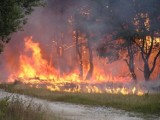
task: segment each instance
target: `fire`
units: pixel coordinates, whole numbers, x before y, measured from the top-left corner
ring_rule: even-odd
[[[22,83],[27,84],[33,87],[39,88],[44,87],[49,90],[52,91],[74,92],[78,92],[97,93],[104,93],[117,94],[121,94],[125,95],[129,94],[144,95],[143,91],[134,86],[131,86],[130,88],[123,86],[123,83],[127,82],[131,82],[130,79],[131,78],[115,77],[111,74],[106,74],[104,70],[100,68],[97,64],[95,64],[94,69],[92,80],[83,80],[79,77],[79,73],[77,69],[76,68],[71,72],[60,76],[58,70],[46,60],[43,57],[43,56],[39,43],[35,42],[33,42],[32,37],[28,37],[24,39],[25,43],[25,48],[19,58],[19,64],[20,62],[19,70],[14,73],[10,76],[10,80],[12,80],[12,81],[17,79],[22,82]]]
[[[32,40],[32,37],[28,38],[25,38],[25,52],[26,54],[24,54],[20,55],[20,70],[18,76],[18,78],[33,78],[38,77],[40,79],[53,79],[55,78],[54,74],[56,73],[55,69],[53,67],[49,66],[48,62],[42,58],[41,51],[41,50],[38,43],[34,43]],[[32,53],[31,57],[27,55],[28,52],[31,52]]]

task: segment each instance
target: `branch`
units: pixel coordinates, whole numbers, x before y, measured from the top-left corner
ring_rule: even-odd
[[[145,71],[143,70],[142,69],[138,67],[138,71],[139,69],[142,73],[143,72]]]
[[[142,52],[146,54],[140,45],[134,40],[133,41],[139,48]]]
[[[75,47],[75,45],[71,45],[69,46],[65,46],[67,47],[63,50],[65,51],[73,47]]]
[[[127,64],[129,67],[129,64],[127,60],[128,59],[124,59],[124,60]]]
[[[141,47],[135,40],[133,42],[139,47],[141,51],[142,58],[145,62],[144,54],[147,54],[144,52],[144,48],[143,50],[144,47]],[[143,41],[143,46],[144,46],[144,39]]]

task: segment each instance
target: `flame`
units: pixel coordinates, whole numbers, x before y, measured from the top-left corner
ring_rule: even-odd
[[[25,53],[27,54],[24,54],[20,55],[20,71],[18,72],[19,74],[18,73],[18,78],[33,78],[38,77],[40,79],[53,79],[55,78],[54,74],[56,74],[56,70],[53,67],[49,66],[48,62],[42,58],[41,51],[41,50],[38,43],[34,43],[32,40],[32,37],[28,38],[25,38]],[[27,55],[28,52],[31,52],[32,54],[31,56]]]
[[[64,74],[61,76],[59,76],[59,73],[57,69],[46,60],[43,58],[41,49],[39,43],[35,42],[33,42],[32,37],[28,37],[24,39],[25,44],[25,48],[24,52],[22,52],[19,58],[19,64],[20,62],[19,70],[14,73],[10,76],[10,80],[14,80],[17,79],[22,82],[22,83],[27,84],[33,87],[39,88],[44,87],[49,90],[52,91],[74,92],[78,92],[97,93],[104,93],[117,94],[121,94],[125,95],[130,94],[143,95],[144,93],[143,91],[134,86],[130,88],[125,87],[120,83],[130,82],[130,78],[115,77],[108,73],[107,75],[105,72],[106,71],[102,69],[95,63],[93,75],[92,80],[84,80],[80,79],[78,70],[75,67],[75,70],[74,70],[68,74]]]

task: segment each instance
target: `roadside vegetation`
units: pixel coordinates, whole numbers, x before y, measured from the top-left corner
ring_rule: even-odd
[[[99,94],[93,93],[95,94],[81,93],[73,93],[57,92],[53,92],[45,89],[39,88],[32,88],[27,85],[19,84],[2,84],[1,83],[0,88],[4,89],[9,92],[20,93],[18,94],[23,94],[35,97],[52,101],[56,101],[67,102],[71,103],[87,105],[96,106],[104,106],[116,108],[134,112],[138,112],[146,114],[153,114],[160,115],[160,94],[146,94],[142,96],[132,95],[124,95],[126,96],[119,94]]]
[[[6,97],[0,100],[0,120],[59,120],[61,119],[56,117],[52,115],[50,115],[52,114],[48,111],[43,110],[42,106],[31,102],[32,101],[28,102],[24,102],[24,100],[23,100],[17,96],[14,96],[10,97]]]

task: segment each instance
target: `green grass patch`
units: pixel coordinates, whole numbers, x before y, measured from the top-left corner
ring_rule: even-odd
[[[20,84],[1,84],[0,87],[1,88],[5,89],[6,91],[11,92],[28,95],[31,96],[52,101],[59,101],[85,105],[102,106],[111,107],[125,110],[130,111],[143,113],[148,114],[153,114],[160,115],[160,94],[146,94],[142,96],[132,95],[111,94],[100,94],[78,93],[74,93],[56,92],[52,92],[48,90],[40,88],[32,88],[26,85]]]

